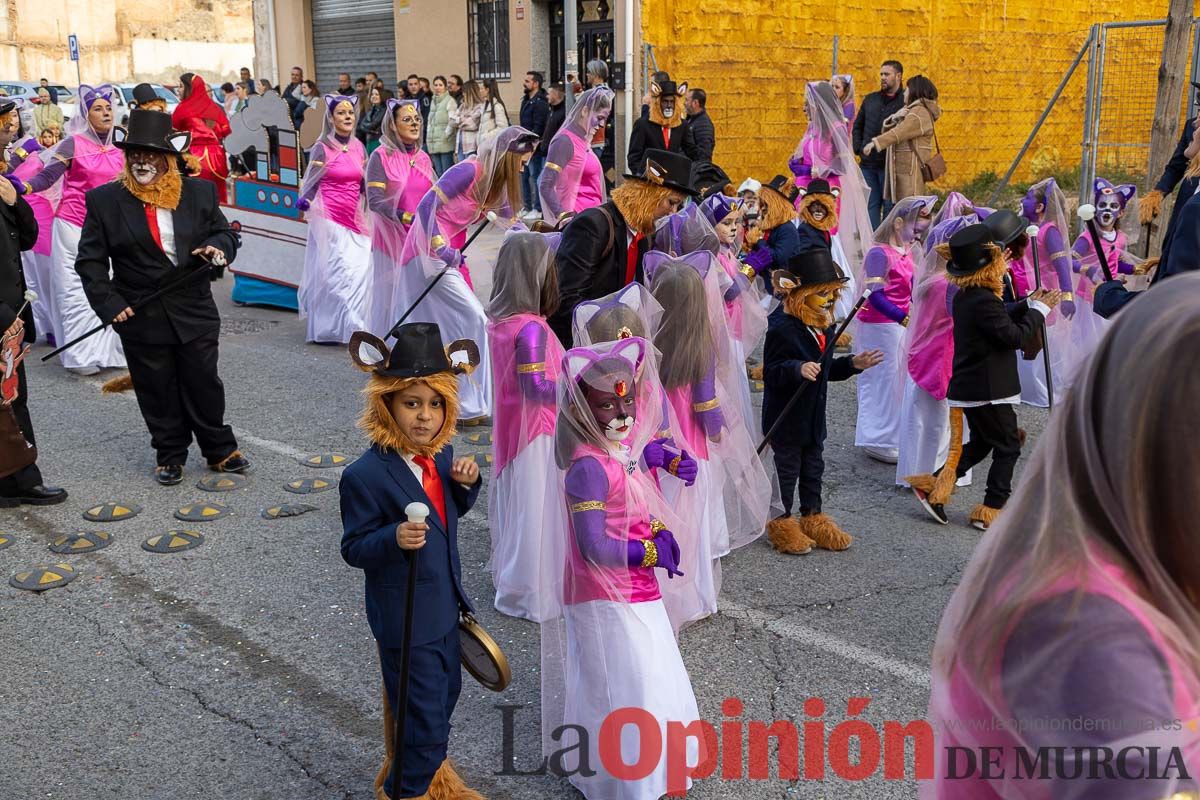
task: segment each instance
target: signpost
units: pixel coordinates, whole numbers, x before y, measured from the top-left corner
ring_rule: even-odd
[[[70,60],[76,63],[77,73],[77,85],[82,85],[80,63],[80,54],[78,38],[75,34],[70,34],[68,38],[68,43],[70,55]]]

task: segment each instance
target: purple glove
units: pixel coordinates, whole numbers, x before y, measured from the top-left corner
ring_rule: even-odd
[[[690,487],[694,484],[698,474],[698,463],[685,451],[681,449],[680,456],[680,460],[674,473],[678,478],[684,481],[686,485]]]
[[[651,441],[644,447],[643,454],[648,468],[665,468],[669,462],[664,445],[670,442],[670,438],[660,438]]]
[[[1070,319],[1075,315],[1076,309],[1076,305],[1073,301],[1067,300],[1060,301],[1059,307],[1064,317]]]
[[[743,263],[752,267],[757,275],[762,275],[766,269],[773,263],[773,255],[769,247],[764,246],[758,246],[743,258]]]
[[[789,160],[788,165],[792,173],[796,176],[803,177],[807,177],[811,175],[811,166],[803,163],[803,159],[794,157]]]
[[[305,198],[301,198],[297,201],[296,206],[297,210],[301,212],[307,212],[311,207],[311,202]]]
[[[4,175],[3,177],[11,183],[15,190],[18,196],[26,194],[26,187],[25,182],[20,179],[10,175]]]
[[[461,259],[461,252],[449,245],[444,245],[433,252],[447,267],[453,267],[460,263]]]
[[[657,549],[657,561],[655,566],[665,569],[668,574],[668,578],[672,578],[676,575],[683,577],[684,573],[679,570],[680,554],[680,549],[671,531],[663,529],[654,536],[653,541]]]

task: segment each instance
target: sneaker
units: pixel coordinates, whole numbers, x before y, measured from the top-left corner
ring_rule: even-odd
[[[526,211],[522,212],[522,219],[527,220],[533,220],[542,218],[542,212],[535,210],[531,209]]]
[[[864,447],[864,452],[871,458],[877,461],[893,465],[898,463],[898,448],[886,448]]]
[[[913,487],[912,491],[923,507],[932,518],[942,525],[946,525],[949,521],[942,504],[934,504],[930,502],[926,493]]]
[[[101,368],[91,365],[86,366],[67,368],[70,372],[80,376],[92,376],[98,374]]]
[[[165,465],[156,467],[155,472],[155,477],[158,483],[163,486],[172,486],[177,485],[183,481],[183,467],[180,465]]]

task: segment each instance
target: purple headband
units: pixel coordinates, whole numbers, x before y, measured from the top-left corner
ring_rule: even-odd
[[[337,106],[344,102],[349,103],[353,108],[357,109],[358,101],[358,95],[352,95],[348,96],[342,95],[326,94],[324,97],[327,107],[329,115],[333,114]]]
[[[709,223],[714,226],[721,222],[740,206],[741,202],[739,199],[727,196],[722,193],[717,193],[703,200],[701,207],[702,212]]]
[[[80,93],[83,99],[85,107],[89,110],[96,100],[101,99],[111,103],[113,94],[112,93],[111,87],[106,87],[94,88],[83,84],[80,88]]]
[[[647,350],[647,343],[643,338],[631,337],[619,341],[604,353],[589,347],[573,348],[565,353],[563,363],[564,369],[569,379],[578,381],[592,368],[601,362],[616,361],[634,377],[638,376]],[[616,394],[624,394],[618,390]]]
[[[386,104],[387,114],[394,114],[397,108],[404,106],[411,106],[419,110],[419,105],[417,100],[412,98],[390,98]]]
[[[708,251],[698,250],[680,257],[673,257],[661,251],[648,251],[643,258],[643,268],[648,280],[653,280],[655,274],[664,264],[675,263],[686,265],[696,271],[702,280],[705,279],[712,263],[712,257]]]
[[[1102,178],[1096,178],[1094,182],[1094,202],[1097,203],[1106,195],[1115,195],[1119,200],[1121,208],[1124,209],[1129,201],[1136,195],[1137,190],[1136,186],[1131,184],[1115,185],[1106,179]]]

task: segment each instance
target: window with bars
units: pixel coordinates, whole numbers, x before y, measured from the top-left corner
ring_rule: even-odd
[[[469,70],[472,78],[507,80],[511,79],[509,27],[509,0],[469,0],[468,6]]]

